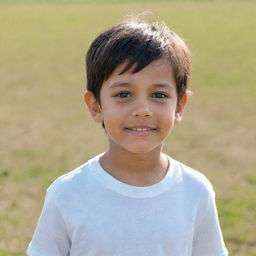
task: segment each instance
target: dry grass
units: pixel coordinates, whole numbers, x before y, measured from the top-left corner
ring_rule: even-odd
[[[42,206],[45,189],[55,178],[81,164],[94,155],[106,149],[106,141],[103,130],[92,122],[83,105],[82,96],[85,87],[84,70],[84,54],[88,44],[100,30],[120,20],[126,13],[137,13],[146,9],[152,10],[158,17],[169,25],[189,43],[194,56],[193,77],[191,83],[194,94],[190,101],[182,124],[176,127],[166,142],[165,151],[177,159],[205,173],[213,183],[216,193],[221,225],[230,255],[243,256],[256,256],[255,221],[256,196],[255,151],[255,129],[256,121],[254,115],[256,90],[252,77],[254,73],[256,36],[253,32],[256,25],[255,10],[255,3],[231,2],[195,3],[170,3],[118,4],[92,5],[52,5],[48,4],[32,5],[0,5],[0,28],[1,32],[0,51],[0,121],[0,160],[0,249],[0,256],[22,255],[31,237]]]

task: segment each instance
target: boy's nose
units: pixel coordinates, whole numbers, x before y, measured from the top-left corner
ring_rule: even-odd
[[[152,112],[151,112],[149,107],[147,103],[143,102],[143,104],[141,101],[140,103],[136,105],[133,111],[132,115],[136,117],[150,117],[152,116]]]

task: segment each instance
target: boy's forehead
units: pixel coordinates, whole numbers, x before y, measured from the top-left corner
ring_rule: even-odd
[[[128,59],[124,61],[115,68],[110,76],[113,74],[116,74],[121,75],[125,73],[137,73],[143,70],[144,71],[150,67],[157,68],[165,68],[169,69],[171,73],[173,72],[173,68],[170,62],[167,58],[160,58],[155,60],[154,60],[147,64],[146,66],[139,70],[135,72],[134,72],[139,64],[138,62],[133,63],[135,64],[130,65],[130,61]],[[126,68],[129,67],[128,69]]]
[[[126,68],[129,63],[128,61],[124,62],[117,67],[112,73],[108,79],[107,78],[103,84],[105,88],[113,89],[121,87],[132,87],[138,84],[138,83],[147,85],[147,87],[156,87],[161,88],[172,89],[176,88],[176,83],[172,66],[171,66],[170,62],[163,58],[153,61],[146,66],[142,69],[137,72],[133,72],[137,64],[132,65],[127,71],[123,72]]]

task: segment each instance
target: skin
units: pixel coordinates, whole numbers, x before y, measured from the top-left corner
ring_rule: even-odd
[[[168,161],[161,152],[164,141],[170,133],[175,124],[181,122],[184,107],[187,101],[186,94],[178,104],[177,99],[177,90],[172,67],[166,59],[162,58],[153,62],[137,73],[132,73],[132,68],[123,74],[119,75],[125,64],[122,64],[116,68],[108,79],[104,81],[100,93],[100,104],[96,100],[94,96],[91,92],[86,92],[84,96],[84,100],[92,116],[96,122],[105,124],[105,129],[109,142],[109,149],[100,159],[101,166],[111,175],[118,180],[130,185],[139,186],[149,186],[158,182],[165,176],[167,169]],[[140,130],[135,131],[134,128],[146,128],[146,131]]]

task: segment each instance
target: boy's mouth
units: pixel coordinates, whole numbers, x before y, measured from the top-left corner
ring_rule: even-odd
[[[157,131],[157,129],[152,127],[142,126],[138,127],[129,127],[125,128],[126,131],[131,134],[135,136],[147,136],[151,135]]]
[[[125,128],[132,131],[136,131],[141,132],[148,131],[157,130],[155,128],[145,127],[147,128],[142,127],[144,128],[140,127],[134,127],[130,128]]]

